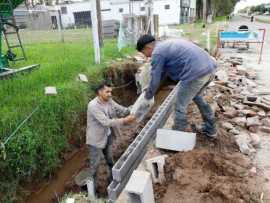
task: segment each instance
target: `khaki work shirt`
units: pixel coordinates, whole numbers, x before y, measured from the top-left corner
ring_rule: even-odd
[[[126,116],[130,113],[129,112],[128,108],[121,106],[111,99],[111,100],[105,103],[100,101],[98,97],[96,97],[96,98],[89,102],[87,112],[87,119],[86,140],[86,144],[94,146],[98,148],[105,148],[105,147],[107,143],[108,137],[111,133],[110,128],[115,128],[119,127],[123,124],[121,120],[118,118]]]

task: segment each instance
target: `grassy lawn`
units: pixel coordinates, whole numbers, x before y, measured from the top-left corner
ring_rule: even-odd
[[[105,45],[102,51],[103,60],[102,64],[98,65],[94,64],[94,54],[90,40],[84,38],[81,40],[72,41],[63,43],[59,42],[26,44],[25,48],[27,52],[28,61],[16,64],[16,68],[36,63],[41,64],[41,68],[28,74],[18,76],[8,80],[4,80],[0,81],[1,85],[0,92],[0,142],[4,142],[24,119],[38,106],[37,110],[33,115],[26,123],[9,141],[5,146],[5,149],[1,148],[0,167],[0,202],[13,202],[16,198],[16,190],[20,182],[31,181],[33,177],[38,178],[48,177],[60,163],[60,153],[64,150],[68,149],[68,139],[72,134],[72,128],[78,120],[80,115],[85,112],[87,103],[93,95],[90,87],[98,81],[102,79],[102,71],[106,66],[105,64],[111,60],[134,52],[134,48],[126,48],[122,52],[118,52],[115,40],[106,40]],[[44,96],[44,86],[56,86],[58,93],[56,96]],[[85,73],[90,81],[89,84],[83,83],[76,80],[77,73]],[[5,152],[6,160],[2,159]]]
[[[210,48],[211,52],[215,49],[217,42],[218,30],[220,29],[224,29],[225,26],[226,28],[227,21],[226,23],[226,18],[227,17],[223,16],[221,17],[217,17],[213,23],[209,24],[208,23],[204,29],[203,26],[203,22],[201,21],[196,22],[192,24],[183,24],[179,25],[175,28],[180,29],[184,32],[182,36],[187,39],[195,42],[201,46],[201,47],[206,48],[208,47],[207,39],[208,31],[210,35]]]

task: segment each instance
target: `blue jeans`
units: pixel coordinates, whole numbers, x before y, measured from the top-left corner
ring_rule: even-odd
[[[192,81],[186,85],[180,85],[177,95],[176,105],[175,112],[175,117],[173,129],[181,131],[185,131],[187,129],[188,125],[186,114],[187,109],[188,105],[192,102],[192,99],[198,107],[202,116],[203,122],[204,120],[203,129],[204,133],[211,135],[215,133],[216,133],[216,126],[215,117],[213,112],[210,106],[204,99],[202,95],[206,87],[207,87],[214,77],[213,73],[204,76],[193,81]]]

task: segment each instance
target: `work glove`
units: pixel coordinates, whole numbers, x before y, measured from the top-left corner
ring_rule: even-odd
[[[136,117],[138,122],[142,121],[143,119],[150,110],[151,108],[154,104],[154,98],[153,98],[149,100],[145,98],[145,92],[143,92],[136,101],[132,108],[130,113]]]

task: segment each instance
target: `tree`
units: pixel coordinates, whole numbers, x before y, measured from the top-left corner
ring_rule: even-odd
[[[206,2],[207,4],[207,9],[206,13],[207,15],[212,14],[213,16],[214,17],[219,16],[228,15],[233,11],[234,7],[239,0],[197,0],[197,17],[199,18],[203,18],[203,2]]]

